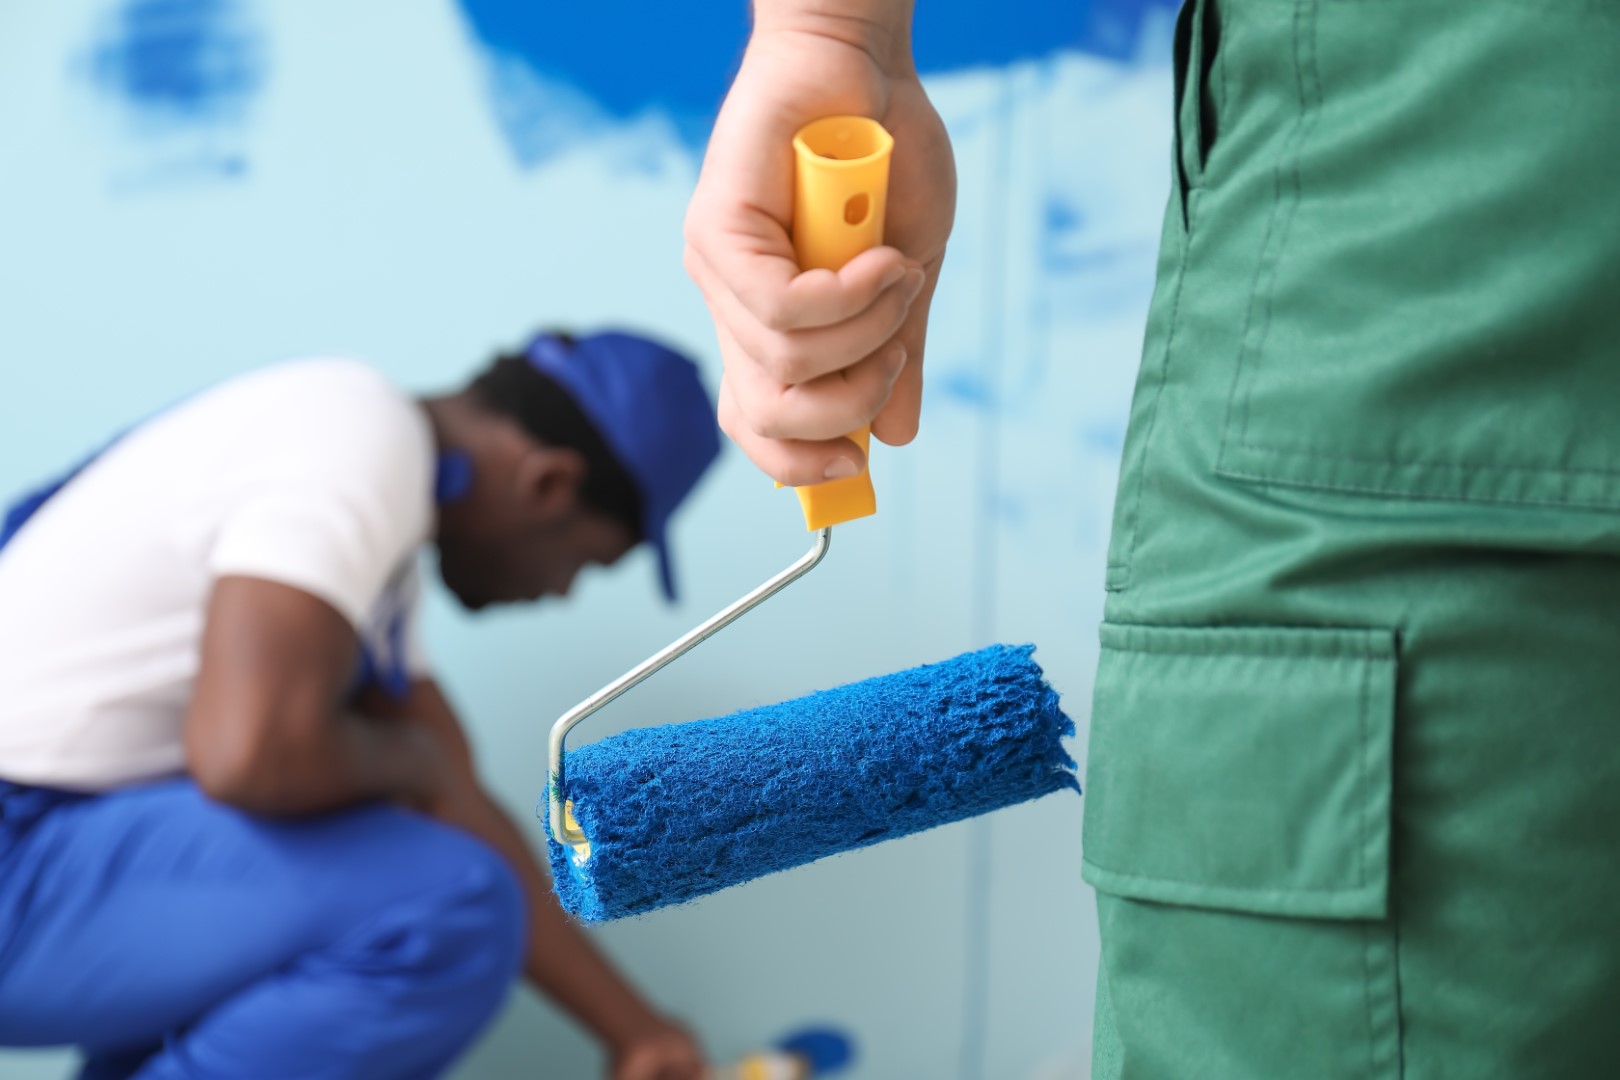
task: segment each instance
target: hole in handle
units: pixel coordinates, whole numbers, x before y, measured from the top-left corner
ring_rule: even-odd
[[[846,223],[853,226],[861,224],[867,217],[870,211],[870,197],[865,193],[860,193],[850,198],[846,203],[844,209],[844,219]]]

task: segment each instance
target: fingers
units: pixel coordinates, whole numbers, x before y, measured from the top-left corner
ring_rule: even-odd
[[[621,1053],[611,1068],[612,1080],[703,1080],[706,1070],[702,1052],[692,1040],[683,1034],[673,1034],[644,1041]]]
[[[795,266],[793,275],[785,280],[726,273],[724,265],[716,268],[722,280],[728,283],[741,304],[763,328],[782,334],[848,324],[873,307],[881,295],[904,284],[907,272],[914,269],[895,248],[879,247],[861,253],[839,270],[816,269],[799,272]],[[921,273],[915,275],[908,295],[898,301],[902,313]]]
[[[729,366],[726,375],[736,404],[748,428],[756,435],[775,440],[792,439],[814,441],[835,439],[867,424],[884,406],[905,365],[906,354],[903,346],[893,344],[854,364],[824,376],[796,384],[782,383],[743,356]]]
[[[922,287],[908,311],[907,317],[896,337],[898,344],[906,351],[907,361],[891,389],[888,399],[872,420],[873,436],[888,445],[897,446],[906,445],[914,439],[919,428],[923,386],[923,359],[925,352],[927,326],[933,294],[937,285],[941,259],[935,260],[929,267]]]
[[[790,486],[804,486],[858,473],[865,465],[865,456],[856,444],[845,438],[816,441],[770,438],[756,432],[738,407],[729,372],[721,381],[718,424],[760,470],[777,482]]]
[[[863,297],[867,305],[835,324],[780,331],[763,323],[695,246],[687,247],[686,264],[713,314],[725,367],[720,404],[720,426],[760,469],[782,484],[801,486],[857,473],[865,464],[864,453],[844,436],[886,414],[885,431],[915,428],[921,381],[907,376],[909,351],[898,335],[909,325],[919,328],[910,335],[921,346],[923,322],[910,319],[914,300],[932,287],[923,271],[894,260],[880,261],[878,249],[864,253],[837,274],[825,270],[801,275],[793,282],[810,284],[794,301],[812,296],[817,286],[839,287],[791,310],[805,319],[845,314]],[[898,410],[885,410],[898,383],[905,387],[907,405]]]
[[[743,285],[754,293],[752,300],[735,289],[695,247],[687,248],[687,267],[718,322],[729,330],[741,351],[782,384],[800,384],[840,369],[876,351],[898,332],[925,280],[921,269],[909,267],[892,249],[872,249],[839,271],[812,271],[799,275],[772,297],[765,297],[756,282]]]

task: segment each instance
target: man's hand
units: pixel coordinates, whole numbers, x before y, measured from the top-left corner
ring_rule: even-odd
[[[679,1027],[662,1020],[651,1026],[631,1033],[611,1047],[610,1080],[703,1080],[706,1068],[703,1053],[692,1036]]]
[[[465,732],[448,699],[432,680],[416,680],[407,698],[397,701],[375,689],[362,692],[352,704],[359,713],[400,729],[413,731],[435,748],[443,769],[436,771],[424,796],[411,805],[440,821],[483,839],[505,858],[523,886],[529,902],[529,941],[525,969],[528,979],[599,1037],[612,1062],[612,1080],[703,1080],[705,1064],[702,1053],[691,1036],[659,1015],[614,968],[558,906],[546,871],[524,834],[480,785]]]
[[[213,798],[262,815],[298,815],[322,812],[377,799],[429,802],[449,780],[441,744],[427,733],[354,713],[345,701],[358,650],[355,634],[345,617],[325,601],[292,586],[246,576],[227,575],[215,582],[209,599],[196,684],[186,716],[184,734],[188,769],[203,791]]]
[[[927,315],[955,212],[955,166],[944,126],[924,93],[909,56],[910,0],[812,0],[756,4],[756,27],[736,80],[720,113],[686,220],[686,265],[713,314],[725,369],[720,391],[719,424],[762,470],[782,483],[798,486],[854,474],[866,463],[859,449],[842,435],[871,422],[875,437],[894,446],[911,441],[918,428]],[[884,246],[861,254],[840,270],[799,273],[789,233],[793,186],[792,136],[807,122],[830,115],[863,115],[880,121],[895,137]]]

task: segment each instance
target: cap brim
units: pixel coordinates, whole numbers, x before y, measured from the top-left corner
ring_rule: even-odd
[[[657,556],[660,581],[667,602],[674,603],[678,600],[672,557],[669,547],[667,530],[660,526],[657,532],[649,537],[648,541],[655,551]]]

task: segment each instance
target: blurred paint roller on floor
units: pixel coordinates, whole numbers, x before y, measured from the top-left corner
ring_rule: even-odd
[[[810,1028],[799,1031],[783,1039],[771,1050],[751,1055],[729,1067],[711,1071],[705,1080],[818,1080],[844,1071],[854,1060],[853,1041],[843,1032],[833,1029]]]
[[[1074,764],[1060,743],[1075,730],[1032,657],[1033,647],[997,646],[945,661],[717,719],[631,730],[565,754],[566,735],[577,724],[814,568],[828,551],[832,526],[876,512],[869,471],[855,477],[797,489],[807,525],[818,537],[802,559],[565,714],[552,729],[546,817],[554,885],[565,908],[588,923],[641,914],[831,855],[963,819],[1077,785]],[[808,125],[796,136],[793,236],[801,269],[835,269],[882,239],[892,138],[876,121],[834,116]],[[850,435],[865,448],[868,431]]]

